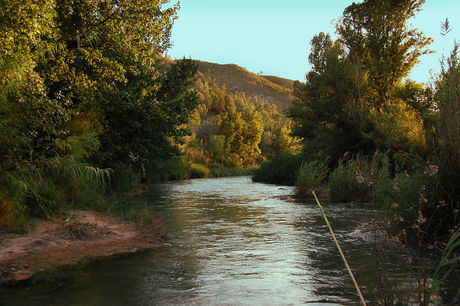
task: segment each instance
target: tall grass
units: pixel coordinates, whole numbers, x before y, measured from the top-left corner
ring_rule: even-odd
[[[300,167],[297,173],[297,177],[296,182],[297,192],[298,196],[303,197],[310,195],[312,190],[320,186],[324,182],[327,177],[328,172],[327,163],[326,161],[311,161],[309,162],[303,162]]]
[[[389,158],[387,153],[380,153],[377,151],[372,157],[371,159],[358,155],[354,158],[347,160],[341,159],[338,164],[337,168],[332,172],[329,178],[330,197],[332,201],[336,202],[359,201],[371,201],[371,191],[374,185],[388,178],[389,176]]]
[[[209,168],[208,169],[205,165],[194,163],[190,163],[189,166],[189,178],[193,179],[196,178],[203,178],[210,177],[211,172]]]
[[[96,168],[75,160],[72,155],[64,157],[55,157],[35,163],[25,163],[10,171],[6,171],[0,174],[0,189],[2,196],[1,200],[2,204],[1,211],[2,216],[0,226],[11,228],[18,226],[24,226],[23,222],[29,217],[35,217],[42,218],[59,213],[70,207],[76,207],[91,201],[101,201],[102,192],[109,187],[111,170]]]
[[[429,304],[432,297],[440,287],[444,281],[448,278],[451,273],[456,265],[460,262],[460,256],[458,256],[458,249],[460,246],[460,228],[458,228],[451,237],[447,243],[445,247],[440,260],[434,272],[433,277],[433,282],[428,294],[427,300]],[[457,254],[455,253],[457,250]]]

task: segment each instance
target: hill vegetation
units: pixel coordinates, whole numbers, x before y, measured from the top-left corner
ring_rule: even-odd
[[[297,152],[299,148],[299,140],[291,135],[291,120],[283,115],[273,101],[280,103],[277,97],[281,96],[285,98],[290,95],[289,89],[271,82],[236,65],[226,65],[198,62],[201,69],[207,72],[198,71],[195,86],[199,103],[193,114],[188,126],[191,132],[190,136],[185,137],[185,143],[182,148],[184,158],[176,160],[177,173],[169,176],[174,178],[203,177],[214,175],[221,176],[229,173],[226,169],[240,169],[231,173],[243,173],[241,169],[249,169],[257,166],[269,157],[278,154],[285,154]],[[291,81],[279,78],[274,78],[277,82],[289,84]]]
[[[273,76],[265,76],[253,73],[239,66],[232,64],[223,65],[201,61],[195,61],[198,65],[198,69],[200,73],[200,78],[204,78],[208,82],[214,82],[219,86],[226,85],[226,89],[231,93],[240,92],[244,92],[247,97],[253,97],[276,105],[280,111],[291,105],[293,97],[292,93],[294,81]]]

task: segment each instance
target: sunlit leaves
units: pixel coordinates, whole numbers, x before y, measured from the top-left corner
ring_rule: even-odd
[[[407,22],[420,10],[424,0],[366,0],[360,3],[353,3],[345,9],[344,14],[337,25],[337,31],[341,41],[347,48],[350,54],[357,57],[357,61],[363,64],[366,73],[371,81],[370,85],[374,92],[376,99],[374,103],[379,108],[391,99],[390,92],[404,77],[408,76],[410,71],[419,60],[420,56],[429,52],[426,47],[433,40],[424,36],[422,32],[412,29]]]

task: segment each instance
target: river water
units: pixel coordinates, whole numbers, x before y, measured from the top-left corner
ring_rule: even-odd
[[[2,297],[4,303],[9,305],[38,304],[69,305],[140,305],[163,304],[321,304],[356,304],[359,300],[318,208],[313,202],[297,202],[290,197],[294,192],[293,188],[255,183],[248,177],[189,180],[158,185],[141,199],[152,205],[153,210],[164,213],[170,248],[145,252],[140,254],[88,264],[83,268],[57,273],[52,281],[37,284],[29,288],[12,290]],[[378,266],[390,272],[391,281],[387,281],[386,295],[391,292],[404,297],[412,283],[399,258],[393,255],[377,256],[373,235],[362,234],[361,226],[377,216],[374,208],[347,204],[325,204],[324,208],[367,300],[374,303],[381,292],[377,270]]]

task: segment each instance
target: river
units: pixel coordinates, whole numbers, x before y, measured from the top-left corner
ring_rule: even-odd
[[[253,183],[249,177],[188,180],[157,185],[141,199],[151,204],[153,210],[164,213],[169,242],[172,247],[89,264],[81,268],[57,273],[51,281],[37,284],[29,288],[11,290],[2,302],[9,305],[40,304],[67,305],[139,305],[162,304],[293,304],[308,303],[321,305],[330,304],[356,304],[359,300],[318,208],[312,201],[298,202],[291,197],[295,189],[290,187]],[[407,296],[408,288],[413,282],[403,268],[404,264],[394,255],[377,256],[373,236],[361,233],[362,225],[376,217],[377,211],[372,207],[325,203],[324,208],[367,300],[375,303],[380,290],[377,266],[384,267],[391,279],[385,294],[391,291],[400,296]]]

